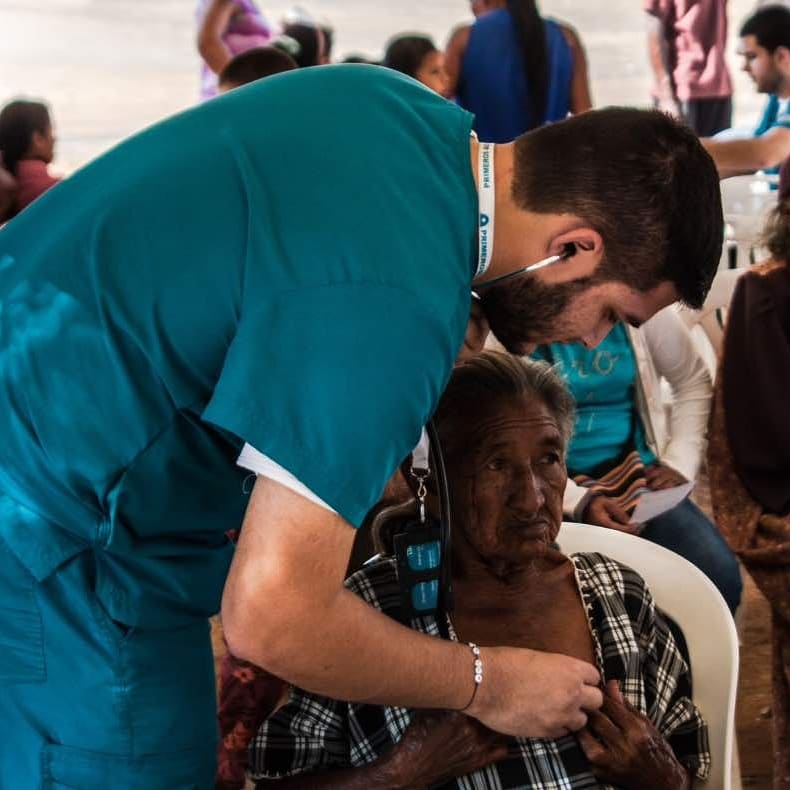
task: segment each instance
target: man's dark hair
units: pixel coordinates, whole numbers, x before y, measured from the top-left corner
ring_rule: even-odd
[[[426,56],[437,51],[435,44],[429,37],[417,34],[402,34],[391,39],[386,48],[382,65],[414,78]]]
[[[772,53],[779,47],[785,47],[790,49],[790,9],[781,5],[769,5],[759,9],[746,19],[742,25],[739,33],[740,37],[754,36],[759,45]]]
[[[18,162],[25,157],[33,141],[33,133],[46,134],[51,127],[51,119],[47,105],[42,102],[16,99],[5,105],[0,112],[0,156],[5,167],[12,175],[16,175]]]
[[[719,263],[724,227],[718,174],[714,163],[692,131],[661,112],[614,107],[581,114],[554,124],[547,125],[518,137],[515,143],[515,169],[512,194],[517,206],[535,213],[577,215],[602,236],[605,256],[594,276],[597,281],[619,281],[643,293],[668,280],[674,285],[682,301],[696,310],[702,306]]]
[[[248,50],[234,57],[225,67],[219,75],[219,84],[223,86],[241,86],[268,76],[297,68],[296,62],[289,55],[278,48],[267,46]]]

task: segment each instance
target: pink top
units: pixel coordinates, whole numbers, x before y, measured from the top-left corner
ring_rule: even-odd
[[[668,43],[677,98],[682,102],[696,99],[728,97],[732,95],[732,84],[725,60],[725,51],[727,36],[726,0],[644,0],[644,10],[662,21]]]
[[[18,210],[22,210],[42,194],[61,180],[61,178],[52,176],[49,172],[46,162],[38,160],[28,159],[18,161],[15,176],[17,183],[16,205]]]
[[[227,29],[222,37],[223,42],[233,56],[254,48],[264,46],[269,43],[273,35],[272,29],[253,0],[233,0],[236,7]],[[216,95],[218,91],[218,76],[203,62],[201,69],[201,98],[205,100]],[[199,28],[209,6],[211,0],[199,0],[197,10],[197,20]]]

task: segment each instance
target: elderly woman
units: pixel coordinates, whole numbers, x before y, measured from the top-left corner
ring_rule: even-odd
[[[595,664],[605,681],[605,702],[579,733],[557,733],[555,740],[504,738],[458,712],[422,712],[334,701],[294,689],[289,703],[263,726],[251,747],[252,774],[264,788],[274,781],[287,788],[491,788],[558,787],[687,788],[694,776],[705,777],[709,769],[706,727],[692,701],[689,669],[642,579],[633,571],[597,554],[563,555],[554,543],[561,524],[563,493],[567,478],[564,455],[573,420],[573,403],[566,389],[547,365],[489,351],[456,369],[434,419],[445,453],[452,500],[454,606],[448,626],[452,638],[479,645],[484,685],[487,646],[505,644],[567,654]],[[381,555],[348,580],[349,587],[370,604],[398,619],[402,618],[395,559]],[[411,619],[411,628],[433,634],[439,632],[434,618]]]

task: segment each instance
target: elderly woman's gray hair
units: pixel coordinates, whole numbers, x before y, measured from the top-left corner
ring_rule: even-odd
[[[515,399],[538,400],[544,404],[556,420],[566,443],[570,440],[573,431],[575,403],[564,383],[552,366],[544,362],[495,351],[485,351],[455,368],[435,415],[437,429],[444,443],[451,442],[460,427],[455,420],[475,412],[475,407],[494,401]]]

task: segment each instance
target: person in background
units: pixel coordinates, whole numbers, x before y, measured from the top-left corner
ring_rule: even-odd
[[[347,64],[379,65],[381,65],[379,62],[363,54],[353,52],[348,54],[343,58],[342,63]]]
[[[740,33],[739,54],[744,58],[743,69],[754,81],[757,91],[769,95],[763,115],[752,135],[742,139],[704,139],[703,144],[714,159],[722,178],[762,170],[775,171],[790,155],[790,9],[780,5],[769,5],[757,9],[743,24]]]
[[[58,182],[60,178],[52,175],[48,168],[54,157],[55,139],[49,110],[43,102],[16,99],[6,104],[0,112],[0,153],[3,165],[16,181],[14,204],[9,213],[13,214],[19,212]]]
[[[773,789],[790,789],[790,577],[790,415],[787,408],[787,394],[790,389],[790,193],[790,164],[784,163],[780,173],[779,204],[769,218],[762,242],[771,255],[770,260],[753,267],[739,280],[729,307],[720,372],[716,382],[709,432],[708,459],[711,499],[716,523],[769,602],[772,610],[773,674],[772,726],[773,732]]]
[[[322,34],[324,43],[322,57],[320,61],[320,65],[328,65],[331,61],[332,53],[334,42],[334,28],[328,24],[320,24],[319,28]]]
[[[231,60],[235,56],[249,49],[261,47],[269,43],[273,35],[271,27],[253,0],[199,0],[197,11],[198,30],[197,45],[198,51],[203,59],[201,75],[201,99],[205,100],[216,95],[218,91],[218,76]]]
[[[2,157],[0,157],[0,225],[12,217],[15,211],[17,186],[16,180],[13,177],[2,164]]]
[[[311,22],[290,22],[283,27],[281,37],[275,40],[274,44],[287,52],[295,61],[300,69],[301,68],[325,64],[325,43],[322,29]]]
[[[648,53],[654,76],[653,98],[657,107],[683,119],[700,136],[709,137],[731,126],[732,112],[732,84],[725,58],[727,35],[727,0],[644,0],[644,9],[647,15]]]
[[[442,96],[448,96],[448,80],[443,53],[438,50],[431,38],[423,35],[402,34],[395,37],[389,41],[386,48],[382,65],[403,73],[419,81]]]
[[[711,393],[711,378],[680,316],[670,306],[637,328],[620,321],[595,349],[580,343],[541,345],[534,356],[558,365],[577,403],[576,425],[566,462],[572,478],[565,491],[564,510],[571,519],[636,534],[680,554],[703,571],[717,587],[733,612],[740,602],[742,583],[737,560],[711,521],[688,497],[671,509],[647,521],[645,525],[630,523],[641,492],[675,487],[696,479],[704,448]],[[673,399],[669,415],[665,414],[660,384],[663,378],[672,386]]]
[[[535,127],[590,109],[592,105],[584,49],[577,33],[566,24],[541,18],[535,0],[474,0],[471,7],[477,18],[473,25],[460,28],[453,33],[445,51],[450,95],[456,95],[460,105],[476,114],[475,130],[482,141],[503,142]]]
[[[219,92],[222,93],[271,75],[295,69],[297,65],[293,58],[282,50],[272,46],[266,46],[249,50],[234,57],[226,66],[219,75]]]

